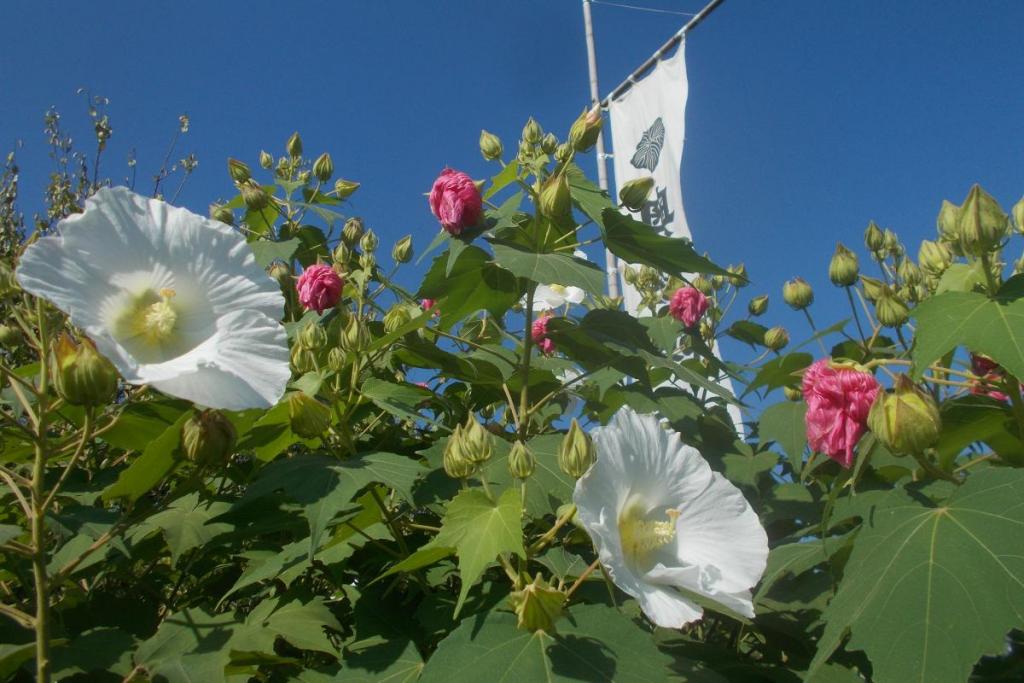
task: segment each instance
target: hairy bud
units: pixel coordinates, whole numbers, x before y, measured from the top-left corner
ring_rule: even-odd
[[[230,177],[237,183],[244,183],[251,178],[251,171],[247,164],[239,160],[230,157],[227,162]]]
[[[568,143],[562,143],[557,146],[554,153],[555,160],[560,163],[565,164],[574,157],[574,148]]]
[[[959,247],[959,218],[960,208],[947,200],[943,200],[940,210],[936,220],[936,225],[939,237],[944,242]]]
[[[750,300],[748,304],[748,311],[751,316],[759,316],[765,313],[768,307],[769,299],[768,295],[759,295]]]
[[[295,158],[301,157],[303,150],[303,146],[301,138],[298,132],[296,130],[289,138],[286,143],[286,151],[290,157]]]
[[[779,351],[789,344],[789,336],[787,330],[781,326],[776,326],[765,331],[763,340],[765,347],[773,351]]]
[[[251,180],[241,184],[239,188],[244,202],[249,210],[256,211],[260,211],[268,206],[270,202],[270,195],[258,184]]]
[[[1009,232],[1009,217],[1004,213],[996,200],[976,184],[972,187],[959,211],[957,224],[960,245],[965,254],[980,256],[996,249]]]
[[[334,192],[339,199],[345,199],[352,195],[360,187],[360,183],[353,181],[342,179],[335,180],[334,188]]]
[[[838,243],[834,254],[830,262],[828,274],[831,281],[834,285],[841,287],[848,287],[854,284],[857,280],[859,272],[858,260],[856,254],[840,243]]]
[[[379,245],[379,239],[372,229],[365,232],[360,239],[359,244],[360,247],[364,253],[371,253],[375,252]]]
[[[797,402],[803,400],[803,395],[801,389],[797,387],[785,386],[783,390],[785,398],[790,401]]]
[[[803,310],[812,304],[814,299],[813,290],[809,284],[801,278],[798,277],[786,282],[783,287],[783,298],[786,304],[795,310]]]
[[[568,138],[569,143],[577,152],[585,152],[594,146],[601,131],[603,120],[599,106],[583,112],[571,126]]]
[[[322,326],[315,322],[308,322],[302,329],[299,334],[298,342],[304,349],[312,351],[318,351],[326,347],[328,340],[326,331]]]
[[[333,160],[329,154],[325,152],[318,157],[314,162],[312,169],[314,175],[320,182],[327,182],[333,174],[334,170]]]
[[[641,210],[654,186],[654,181],[653,177],[647,176],[646,177],[634,179],[626,182],[619,191],[619,197],[620,201],[624,206],[632,211],[637,211]]]
[[[264,150],[261,150],[259,157],[259,165],[264,169],[268,170],[272,168],[274,164],[274,160],[271,154]]]
[[[564,173],[560,173],[548,179],[541,190],[538,202],[538,207],[543,215],[553,219],[564,218],[571,213],[571,197],[567,178]]]
[[[530,117],[524,127],[522,133],[522,140],[531,145],[535,145],[540,143],[543,135],[543,132],[540,126],[533,117]]]
[[[402,304],[395,304],[384,316],[383,321],[385,332],[390,334],[411,320],[411,314],[406,306]]]
[[[536,461],[535,457],[529,448],[520,441],[516,441],[511,450],[508,460],[508,468],[513,477],[523,480],[528,479],[534,472],[536,468]]]
[[[470,414],[463,426],[462,433],[462,444],[463,454],[468,460],[476,465],[480,465],[489,460],[492,454],[492,435]]]
[[[197,465],[214,465],[226,463],[233,452],[237,437],[236,428],[221,411],[208,409],[193,414],[183,425],[181,431],[181,450],[187,460]]]
[[[875,315],[879,323],[885,327],[896,328],[906,323],[909,318],[909,309],[906,303],[888,286],[883,286],[875,304]]]
[[[360,240],[364,233],[364,227],[362,219],[358,217],[351,217],[345,223],[342,232],[342,241],[350,247],[355,246]]]
[[[897,269],[897,273],[903,282],[908,286],[912,287],[918,284],[922,281],[922,274],[920,269],[912,260],[904,258],[900,263]]]
[[[869,251],[876,253],[881,252],[885,245],[885,238],[884,234],[874,221],[870,221],[865,231],[864,236],[865,244]]]
[[[408,263],[413,258],[412,235],[407,235],[396,242],[392,249],[392,259],[397,263]]]
[[[567,475],[577,479],[584,475],[596,459],[596,450],[591,437],[582,430],[577,421],[573,419],[570,426],[561,443],[558,454],[558,461],[560,469]]]
[[[1011,211],[1013,218],[1016,230],[1019,234],[1024,234],[1024,196],[1013,207]]]
[[[870,431],[888,448],[895,454],[919,454],[937,442],[941,429],[941,419],[938,407],[931,396],[917,387],[907,376],[902,375],[897,379],[893,392],[879,392],[872,405],[868,417],[867,424]]]
[[[921,269],[934,277],[938,277],[942,275],[952,263],[953,257],[952,253],[945,243],[927,240],[923,240],[919,249],[918,255],[918,259]]]
[[[491,161],[499,160],[503,153],[503,146],[499,137],[485,130],[481,130],[479,141],[480,152],[484,159]]]
[[[713,282],[702,274],[693,278],[691,283],[692,287],[706,296],[709,296],[713,294],[715,290]]]
[[[463,454],[463,439],[462,426],[458,425],[448,438],[443,455],[443,466],[446,473],[451,478],[460,480],[465,479],[472,475],[476,468],[475,464]]]
[[[555,153],[559,145],[557,137],[551,133],[545,134],[540,143],[541,149],[545,154],[552,155]]]
[[[113,365],[97,351],[92,341],[84,337],[77,343],[67,333],[62,333],[54,343],[51,376],[56,393],[71,405],[100,406],[112,400],[116,392],[118,374]]]

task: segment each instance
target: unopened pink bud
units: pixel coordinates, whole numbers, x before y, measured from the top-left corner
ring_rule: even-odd
[[[325,264],[316,264],[306,268],[298,278],[296,285],[300,303],[307,309],[321,313],[325,310],[334,307],[340,299],[344,283],[341,277],[329,266]]]
[[[806,424],[808,443],[812,449],[828,456],[847,469],[852,466],[854,459],[854,448],[866,429],[867,418],[872,404],[879,390],[879,384],[872,375],[849,365],[834,363],[826,357],[814,363],[804,372],[802,383],[803,396],[807,403]]]
[[[692,327],[698,322],[707,310],[709,305],[707,297],[695,287],[687,286],[678,289],[673,295],[669,304],[669,310],[671,315],[682,322],[687,327]]]
[[[446,167],[435,181],[429,196],[429,204],[432,212],[439,220],[444,230],[453,235],[459,235],[467,228],[474,226],[480,221],[482,213],[482,198],[476,183],[466,174]]]
[[[532,340],[544,354],[549,355],[553,354],[556,348],[554,341],[549,336],[548,323],[551,318],[551,315],[542,315],[532,322],[531,335]]]

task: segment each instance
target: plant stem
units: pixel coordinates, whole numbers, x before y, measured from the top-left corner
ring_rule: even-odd
[[[518,429],[519,440],[525,443],[530,419],[528,390],[529,392],[529,383],[528,379],[530,366],[532,346],[533,305],[536,286],[532,283],[528,286],[525,313],[525,324],[523,336],[523,349],[521,365],[521,379],[522,385],[520,395],[518,415],[520,419]]]
[[[558,532],[572,517],[576,512],[576,506],[572,505],[555,523],[544,535],[531,545],[528,552],[532,555],[545,547],[550,541],[554,539]]]
[[[566,593],[566,599],[568,600],[572,595],[589,576],[592,572],[600,566],[600,559],[595,559],[577,579]]]
[[[935,465],[922,453],[912,453],[914,458],[926,473],[936,478],[952,482],[958,485],[962,483],[960,479],[953,475],[944,471]]]
[[[867,342],[867,337],[865,336],[853,298],[850,286],[843,289],[845,290],[858,332],[863,342]]]
[[[405,558],[409,556],[409,550],[403,535],[395,522],[394,518],[389,513],[387,507],[375,487],[371,487],[370,490],[372,497],[379,508],[386,523],[399,546],[402,554]]]
[[[805,306],[802,310],[805,315],[814,335],[817,335],[817,330],[812,318],[809,312]],[[817,340],[818,344],[821,349],[822,353],[827,356],[830,355],[824,345],[822,338],[818,336]]]
[[[49,654],[49,590],[47,570],[47,555],[45,530],[45,470],[47,454],[46,444],[48,388],[48,342],[45,316],[41,298],[35,303],[39,330],[39,382],[37,412],[35,423],[36,431],[35,455],[31,487],[32,498],[31,533],[33,548],[33,571],[36,606],[35,625],[36,647],[36,679],[38,683],[49,683],[51,676]]]

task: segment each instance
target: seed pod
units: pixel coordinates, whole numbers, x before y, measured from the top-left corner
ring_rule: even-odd
[[[566,474],[576,479],[584,475],[596,459],[596,450],[591,437],[582,430],[577,421],[573,419],[570,426],[561,443],[558,454],[558,461],[560,469]]]
[[[198,465],[214,465],[226,463],[233,452],[237,437],[235,427],[225,415],[217,410],[208,409],[195,413],[183,424],[181,432],[181,449],[187,460]]]

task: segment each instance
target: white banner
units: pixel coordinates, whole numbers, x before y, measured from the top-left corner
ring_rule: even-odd
[[[688,86],[685,63],[685,37],[673,56],[658,63],[650,74],[632,85],[623,95],[609,103],[616,194],[627,181],[650,176],[656,181],[647,202],[633,217],[662,232],[665,236],[692,239],[684,210],[681,182],[681,167],[685,137],[685,110],[688,94]],[[636,315],[650,315],[639,311],[640,299],[639,292],[620,277],[626,264],[619,262],[620,285],[626,311]],[[743,433],[739,408],[729,405],[728,411],[738,431]],[[722,386],[732,392],[732,382],[727,376],[718,379]]]
[[[609,107],[616,193],[628,181],[649,176],[656,181],[646,204],[634,217],[658,229],[668,236],[691,238],[683,204],[680,174],[685,134],[685,109],[688,93],[684,54],[685,38],[672,57],[658,63],[650,74],[629,88],[623,95],[609,103]],[[621,280],[621,289],[626,310],[636,315],[641,297],[633,287]],[[620,263],[620,280],[624,264]]]

